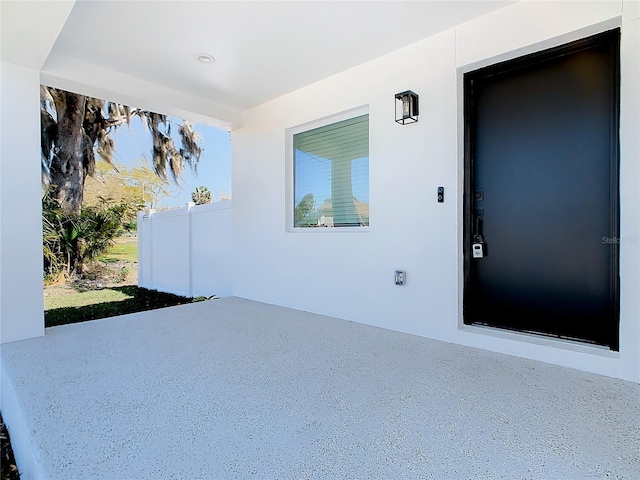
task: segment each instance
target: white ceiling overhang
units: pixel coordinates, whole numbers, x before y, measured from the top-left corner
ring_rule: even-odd
[[[188,118],[234,127],[241,123],[243,111],[504,6],[514,2],[477,0],[465,1],[108,1],[85,0],[69,1],[3,1],[1,5],[2,29],[2,59],[40,70],[43,83]],[[211,54],[216,61],[207,65],[195,59],[198,53]]]

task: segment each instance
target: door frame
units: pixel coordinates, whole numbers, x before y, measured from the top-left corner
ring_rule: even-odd
[[[611,213],[610,234],[613,239],[620,239],[619,151],[620,117],[620,27],[564,44],[493,64],[480,68],[464,72],[462,81],[463,91],[463,174],[462,251],[463,255],[462,288],[462,324],[467,325],[474,325],[467,317],[469,302],[471,278],[472,209],[473,203],[471,188],[474,169],[474,157],[475,147],[474,140],[476,113],[474,102],[474,85],[480,80],[507,73],[516,70],[523,71],[532,70],[549,60],[599,45],[607,45],[611,50],[613,83],[611,122],[611,140],[609,164],[610,182],[609,208]],[[619,243],[608,243],[611,269],[610,274],[610,311],[611,325],[607,325],[609,341],[606,346],[615,351],[619,351],[620,304]],[[549,338],[575,340],[564,337],[535,332],[526,331],[525,333]],[[523,331],[499,328],[504,331],[519,332]]]

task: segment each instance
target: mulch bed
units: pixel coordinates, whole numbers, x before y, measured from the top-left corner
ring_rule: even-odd
[[[19,475],[10,441],[9,434],[7,430],[0,414],[0,449],[1,453],[0,460],[0,476],[1,480],[19,480],[20,476]]]

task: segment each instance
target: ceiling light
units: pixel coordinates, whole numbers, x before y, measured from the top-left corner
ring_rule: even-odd
[[[197,54],[195,58],[201,63],[207,64],[211,64],[215,62],[215,58],[212,55],[204,53],[199,53],[201,54]]]

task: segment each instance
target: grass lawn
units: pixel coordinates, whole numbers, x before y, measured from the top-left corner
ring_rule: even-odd
[[[191,298],[150,290],[132,285],[128,285],[65,294],[66,295],[45,297],[45,326],[48,327],[97,319],[190,303],[204,299],[201,298]]]
[[[77,308],[100,303],[105,303],[120,302],[132,298],[131,294],[128,294],[121,288],[117,290],[113,288],[106,288],[98,290],[82,291],[77,291],[63,295],[57,296],[45,297],[45,311],[70,307]]]
[[[133,237],[120,237],[115,240],[116,244],[106,254],[98,259],[106,263],[111,263],[119,261],[133,262],[137,262],[137,238]]]
[[[45,326],[49,327],[92,320],[201,301],[204,297],[192,298],[141,288],[136,285],[137,269],[137,238],[122,237],[117,239],[115,246],[98,260],[104,264],[97,271],[106,276],[90,281],[85,280],[60,287],[53,286],[45,288],[44,306]],[[116,272],[124,270],[132,275],[118,276]]]

